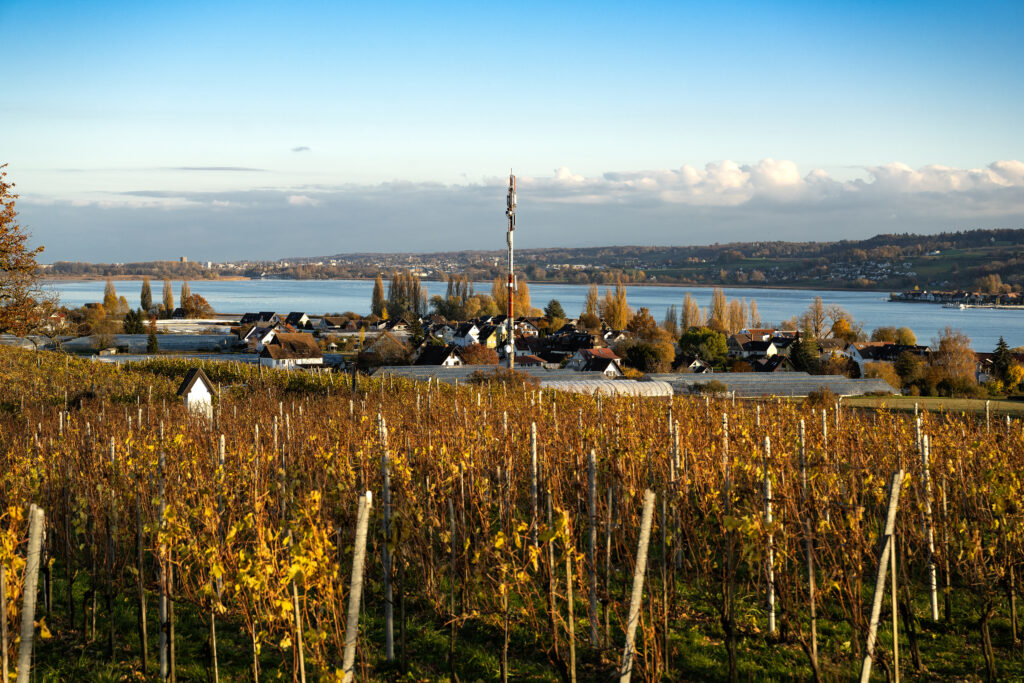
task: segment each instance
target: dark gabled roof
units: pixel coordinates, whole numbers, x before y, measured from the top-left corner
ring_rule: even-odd
[[[792,345],[796,343],[797,339],[796,337],[788,337],[790,336],[783,337],[777,336],[771,338],[771,342],[774,343],[777,349],[785,349]]]
[[[793,370],[791,361],[787,357],[780,355],[776,355],[763,359],[754,360],[752,365],[755,372],[776,372]]]
[[[748,352],[766,352],[773,344],[772,340],[766,341],[753,340],[755,341],[749,341],[743,345],[743,349]]]
[[[453,345],[444,346],[436,345],[427,345],[420,353],[413,365],[441,365],[450,358],[453,354],[458,356],[457,348]]]
[[[275,318],[277,314],[271,311],[262,311],[257,313],[249,312],[245,313],[240,320],[240,324],[257,323],[269,323]]]
[[[727,344],[736,346],[742,349],[747,344],[751,342],[751,338],[747,334],[738,333],[732,335],[727,338]]]
[[[285,319],[285,323],[289,325],[296,326],[300,324],[301,319],[305,316],[305,312],[290,312]]]
[[[469,335],[470,331],[477,325],[472,322],[466,322],[459,325],[454,335],[460,337],[465,337]]]
[[[198,381],[202,381],[210,392],[212,394],[214,390],[214,385],[209,379],[201,368],[195,367],[189,369],[177,391],[176,396],[181,397],[187,395],[191,390],[194,384]]]
[[[584,365],[582,369],[585,371],[596,371],[605,372],[609,366],[614,366],[618,369],[618,365],[615,359],[604,357],[590,357]]]
[[[334,327],[341,327],[350,321],[347,317],[343,316],[324,316],[320,319],[329,326]]]

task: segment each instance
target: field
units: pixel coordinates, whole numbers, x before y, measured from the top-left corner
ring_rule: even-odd
[[[35,620],[35,680],[345,680],[610,680],[626,669],[634,680],[846,680],[858,676],[867,657],[876,681],[894,673],[893,612],[898,616],[900,676],[912,680],[1021,680],[1024,676],[1016,602],[1024,559],[1024,436],[1020,422],[985,424],[983,416],[937,411],[921,399],[920,422],[907,412],[766,401],[606,398],[550,393],[514,381],[455,387],[361,378],[355,391],[344,377],[264,371],[238,364],[210,363],[203,367],[221,390],[212,420],[188,414],[173,393],[188,367],[181,361],[155,360],[123,368],[47,353],[0,349],[0,542],[11,672],[17,662],[28,552],[30,504],[43,508],[46,530]]]
[[[989,402],[984,399],[960,399],[944,397],[880,396],[851,396],[843,399],[844,404],[856,407],[882,408],[894,411],[913,412],[916,404],[919,410],[950,413],[960,413],[984,416],[988,402],[990,418],[1005,420],[1006,415],[1016,420],[1024,416],[1024,401],[993,399]]]

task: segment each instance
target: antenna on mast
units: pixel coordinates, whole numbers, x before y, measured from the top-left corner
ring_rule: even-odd
[[[516,287],[514,272],[514,258],[513,237],[516,225],[516,200],[515,177],[510,169],[506,208],[506,215],[508,220],[507,235],[508,257],[508,278],[507,333],[505,350],[509,369],[514,369],[515,346],[514,341],[515,320],[514,313],[514,294]]]

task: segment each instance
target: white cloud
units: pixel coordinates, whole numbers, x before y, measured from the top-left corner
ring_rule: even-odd
[[[521,247],[626,244],[701,244],[739,240],[824,240],[861,238],[884,232],[936,232],[976,228],[1024,228],[1024,163],[1010,159],[971,169],[932,165],[916,168],[896,162],[863,168],[863,178],[839,181],[820,168],[802,173],[793,161],[766,159],[748,165],[729,160],[672,169],[609,172],[589,177],[562,166],[543,176],[518,178]],[[73,202],[23,196],[19,203],[21,219],[47,248],[47,258],[131,260],[162,257],[190,245],[214,258],[276,258],[295,255],[295,243],[311,255],[351,251],[501,249],[506,176],[496,176],[480,182],[451,185],[397,181],[373,185],[315,185],[207,191],[156,190],[94,193],[87,199]],[[90,255],[81,233],[103,240],[102,256]],[[230,237],[241,224],[253,238],[243,247]],[[161,229],[176,238],[167,246],[154,242]],[[291,226],[285,235],[278,228],[283,221]],[[190,226],[189,234],[179,234],[182,225]]]

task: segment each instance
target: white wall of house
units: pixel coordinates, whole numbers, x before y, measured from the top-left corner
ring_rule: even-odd
[[[203,381],[196,381],[184,398],[185,407],[208,418],[212,418],[212,395],[205,385]]]

